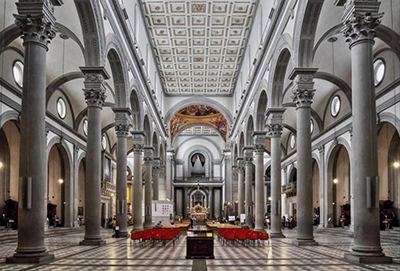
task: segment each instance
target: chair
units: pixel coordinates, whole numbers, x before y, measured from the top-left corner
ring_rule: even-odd
[[[228,242],[229,240],[234,246],[235,242],[235,231],[230,229],[224,232],[224,241]]]
[[[255,247],[256,242],[258,239],[258,232],[254,231],[252,231],[248,233],[247,237],[251,243],[252,241]]]
[[[167,241],[172,241],[173,243],[173,247],[175,244],[176,231],[174,230],[170,230],[168,231],[164,231],[163,242],[163,246],[165,246]]]
[[[163,230],[161,229],[153,229],[151,232],[151,236],[152,246],[153,246],[158,242],[162,241],[163,237]]]
[[[138,231],[136,232],[132,232],[131,235],[131,240],[133,245],[135,245],[135,241],[138,240],[140,244],[140,240],[141,240],[143,235],[143,231]]]
[[[262,242],[264,246],[264,241],[268,241],[269,244],[269,237],[268,233],[264,233],[260,232],[258,234],[258,238],[261,242],[262,240]]]
[[[146,242],[147,241],[151,241],[152,237],[152,233],[151,229],[149,230],[147,230],[143,231],[141,241],[142,239],[142,244],[143,246]]]
[[[242,245],[246,246],[246,243],[248,239],[247,236],[248,230],[244,229],[239,229],[235,231],[235,237],[237,241],[242,243]]]

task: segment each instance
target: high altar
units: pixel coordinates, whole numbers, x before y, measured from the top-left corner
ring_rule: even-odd
[[[206,219],[209,213],[209,208],[207,207],[203,207],[202,205],[198,204],[192,207],[188,207],[187,209],[189,216],[195,218],[197,222],[204,222]]]

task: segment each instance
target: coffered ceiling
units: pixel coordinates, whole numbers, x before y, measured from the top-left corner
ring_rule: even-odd
[[[169,0],[162,1],[150,0],[142,0],[147,25],[154,49],[165,91],[170,95],[181,94],[216,94],[223,95],[232,94],[250,30],[251,19],[255,9],[256,0],[227,1],[205,0],[200,1],[188,0],[173,1]]]

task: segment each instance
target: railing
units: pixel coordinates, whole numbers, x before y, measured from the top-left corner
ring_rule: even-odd
[[[104,181],[102,181],[101,184],[101,195],[105,197],[111,197],[115,194],[116,190],[116,186],[112,183]]]
[[[295,182],[291,182],[293,183],[289,183],[282,186],[282,193],[286,194],[287,197],[292,197],[297,195],[297,183]]]
[[[174,179],[174,183],[222,183],[224,179],[220,178],[202,177],[186,177],[184,178],[176,178]]]

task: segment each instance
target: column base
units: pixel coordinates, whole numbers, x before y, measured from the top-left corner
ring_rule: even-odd
[[[314,240],[301,240],[295,239],[297,240],[294,240],[292,244],[296,246],[318,246],[318,243]]]
[[[89,238],[85,237],[84,240],[79,243],[79,245],[84,246],[102,246],[106,244],[106,240],[105,242],[101,237],[97,238]]]
[[[142,231],[143,230],[143,226],[133,226],[132,231],[133,232]]]
[[[264,228],[263,227],[261,228],[257,228],[257,227],[253,230],[256,231],[257,231],[265,233],[266,232]]]
[[[281,232],[279,233],[270,233],[269,236],[274,239],[281,238],[285,238],[284,234]]]
[[[144,225],[144,229],[148,229],[153,228],[153,225],[151,224],[146,224],[148,225]]]
[[[47,252],[43,253],[20,253],[16,252],[13,256],[6,259],[6,263],[24,264],[29,263],[34,263],[32,264],[40,263],[44,263],[52,261],[54,259],[54,255]]]
[[[344,257],[348,262],[362,264],[369,263],[367,264],[374,263],[382,263],[380,264],[392,263],[392,259],[393,258],[385,256],[382,252],[383,255],[381,256],[369,255],[354,255],[350,252],[351,253],[345,253]]]

